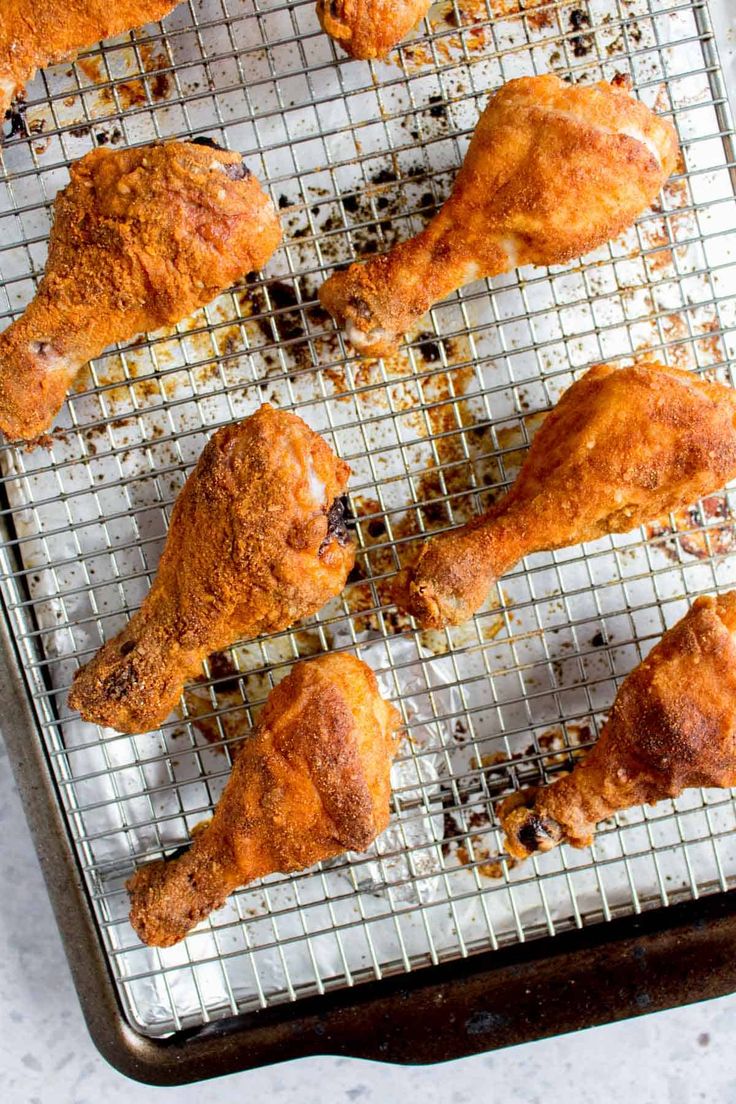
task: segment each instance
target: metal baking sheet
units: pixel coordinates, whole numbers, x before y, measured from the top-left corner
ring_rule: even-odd
[[[79,381],[46,448],[30,452],[2,446],[0,590],[31,689],[32,705],[118,993],[133,1028],[160,1037],[229,1015],[295,1000],[727,889],[736,881],[735,809],[729,791],[697,791],[606,823],[590,851],[559,850],[515,868],[502,857],[493,806],[505,792],[570,765],[571,751],[593,741],[621,680],[696,595],[735,584],[733,496],[727,492],[626,536],[529,559],[504,579],[470,624],[440,633],[415,633],[390,605],[387,582],[423,532],[463,521],[509,484],[542,414],[589,364],[647,354],[730,382],[736,343],[736,178],[732,129],[705,3],[640,0],[541,3],[518,0],[446,0],[385,64],[345,59],[319,30],[312,0],[206,0],[181,4],[168,19],[39,75],[2,151],[0,186],[0,311],[4,324],[23,309],[43,268],[52,199],[68,178],[68,163],[95,147],[205,134],[243,153],[282,211],[286,241],[267,267],[184,323],[102,356]],[[302,415],[352,465],[351,499],[360,549],[357,572],[343,596],[294,631],[240,645],[213,659],[170,722],[154,733],[128,738],[82,723],[67,710],[65,694],[74,672],[139,604],[155,571],[173,501],[210,432],[268,400]],[[354,359],[316,303],[316,288],[335,265],[416,232],[445,197],[488,93],[510,77],[550,70],[585,82],[629,72],[638,95],[677,125],[684,157],[657,206],[616,242],[565,268],[525,270],[470,286],[434,308],[409,346],[380,363]],[[247,730],[269,690],[295,660],[330,647],[352,648],[378,670],[384,688],[403,708],[409,733],[396,766],[392,826],[369,855],[345,857],[293,877],[274,876],[242,890],[182,945],[163,951],[142,948],[128,925],[124,881],[135,864],[182,844],[215,802],[229,770],[229,747]]]

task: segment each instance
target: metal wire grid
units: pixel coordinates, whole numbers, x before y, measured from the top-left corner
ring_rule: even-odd
[[[73,159],[100,142],[132,143],[204,132],[245,153],[284,211],[287,242],[267,270],[178,328],[101,358],[67,406],[48,452],[2,451],[2,594],[26,668],[36,715],[119,989],[132,1023],[153,1035],[273,1003],[729,887],[736,873],[732,795],[698,792],[607,824],[591,852],[560,851],[516,869],[497,859],[494,800],[515,786],[569,764],[571,749],[591,743],[619,681],[695,595],[732,584],[730,497],[718,496],[654,530],[527,560],[469,626],[439,634],[412,634],[389,607],[385,584],[420,533],[464,519],[510,482],[535,421],[585,365],[650,349],[666,360],[728,377],[736,333],[736,173],[731,129],[705,5],[639,0],[614,4],[464,0],[439,5],[392,65],[364,65],[339,57],[317,27],[312,2],[208,1],[180,6],[161,29],[101,47],[69,69],[47,70],[29,90],[25,133],[6,144],[0,192],[0,263],[6,320],[23,308],[42,269],[51,201]],[[551,69],[585,80],[630,72],[639,95],[676,120],[685,160],[657,209],[620,240],[567,270],[525,272],[471,287],[433,310],[426,329],[401,356],[368,367],[351,358],[316,305],[316,287],[335,264],[413,232],[446,194],[487,91],[513,76]],[[345,595],[303,628],[230,650],[185,697],[179,719],[144,737],[120,737],[77,723],[66,711],[65,694],[74,670],[136,607],[152,579],[173,499],[212,428],[254,410],[263,397],[301,413],[350,462],[360,570]],[[209,813],[229,770],[229,752],[292,660],[329,647],[353,647],[376,667],[406,715],[409,730],[395,782],[393,826],[374,852],[244,890],[181,947],[161,953],[140,948],[126,922],[123,883],[133,864],[184,842],[194,824]]]

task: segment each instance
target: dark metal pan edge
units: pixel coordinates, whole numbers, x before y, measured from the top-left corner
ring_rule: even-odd
[[[148,1039],[129,1027],[119,1003],[30,706],[26,685],[5,617],[0,617],[0,693],[4,706],[3,733],[83,1011],[92,1038],[103,1056],[123,1074],[149,1084],[180,1084],[303,1056],[332,1053],[389,1062],[430,1064],[717,996],[736,990],[736,893],[720,894],[522,945],[446,964],[226,1020],[163,1040]]]

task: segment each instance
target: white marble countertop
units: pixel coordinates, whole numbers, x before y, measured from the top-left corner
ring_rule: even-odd
[[[237,1104],[250,1098],[276,1104],[388,1104],[418,1100],[426,1104],[603,1104],[621,1098],[640,1104],[691,1104],[704,1098],[711,1104],[733,1104],[736,1099],[736,996],[432,1067],[407,1068],[332,1057],[298,1060],[197,1085],[160,1090],[133,1083],[112,1069],[97,1053],[87,1033],[14,785],[4,745],[0,742],[0,884],[3,888],[3,906],[0,910],[0,1099],[5,1104],[145,1104],[163,1095],[174,1104]]]
[[[420,1099],[426,1104],[461,1104],[482,1100],[486,1104],[596,1104],[627,1097],[639,1104],[686,1104],[705,1099],[711,1104],[733,1104],[736,1100],[736,994],[722,999],[434,1067],[402,1068],[348,1059],[318,1058],[296,1061],[195,1086],[161,1090],[135,1084],[111,1069],[95,1050],[86,1030],[5,752],[0,737],[0,881],[3,903],[0,913],[0,1099],[6,1104],[104,1104],[146,1102],[163,1093],[175,1104],[228,1104],[250,1096],[272,1104],[368,1104]],[[736,14],[734,0],[710,0],[733,108],[736,113]]]

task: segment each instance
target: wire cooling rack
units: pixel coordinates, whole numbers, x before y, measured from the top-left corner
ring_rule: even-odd
[[[506,578],[471,624],[441,633],[415,633],[390,605],[387,582],[423,532],[466,519],[510,483],[540,416],[587,365],[644,353],[727,380],[736,351],[736,172],[729,114],[705,4],[683,0],[597,0],[569,3],[522,0],[453,0],[440,4],[388,63],[362,64],[343,57],[319,30],[312,0],[189,0],[164,21],[40,74],[11,122],[0,181],[0,311],[5,324],[24,307],[43,268],[52,200],[74,160],[94,147],[204,134],[243,152],[282,210],[286,243],[266,268],[178,327],[107,354],[92,365],[65,407],[48,447],[30,452],[2,446],[0,585],[32,692],[33,708],[121,1000],[132,1025],[151,1036],[289,1000],[729,888],[736,882],[736,821],[730,792],[698,792],[608,821],[590,851],[559,850],[515,868],[502,855],[493,806],[505,792],[569,766],[574,751],[593,742],[620,681],[695,596],[736,581],[732,498],[723,493],[640,531],[551,555],[534,555]],[[350,462],[358,564],[345,595],[294,631],[252,641],[213,658],[163,729],[131,739],[83,724],[66,709],[66,691],[75,670],[135,610],[152,579],[176,493],[212,429],[254,410],[265,399],[298,412]],[[316,303],[316,288],[334,266],[415,233],[446,196],[488,92],[509,78],[549,70],[583,82],[629,72],[638,95],[677,125],[684,155],[660,202],[619,240],[565,269],[527,271],[472,285],[433,309],[411,344],[391,359],[365,365],[351,356]],[[244,888],[181,946],[164,951],[142,948],[127,923],[124,881],[134,865],[183,843],[220,794],[233,753],[271,687],[294,661],[327,648],[353,648],[379,671],[384,689],[403,706],[409,732],[395,774],[393,825],[371,852]]]

